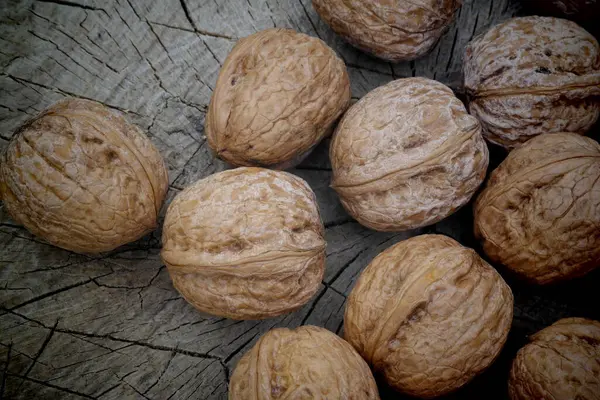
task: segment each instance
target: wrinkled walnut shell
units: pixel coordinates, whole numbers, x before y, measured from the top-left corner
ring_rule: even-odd
[[[541,133],[572,132],[583,134],[595,123],[600,113],[600,103],[597,97],[600,93],[600,48],[595,38],[576,24],[567,20],[549,17],[523,17],[512,19],[496,26],[467,45],[464,67],[465,87],[470,100],[469,111],[480,120],[484,130],[484,136],[491,142],[507,148],[513,148]]]
[[[259,168],[239,168],[214,174],[197,182],[178,194],[169,207],[164,222],[162,258],[168,269],[176,289],[197,309],[212,314],[235,319],[259,319],[271,317],[295,310],[308,301],[318,289],[324,272],[325,260],[324,229],[314,194],[306,182],[292,174]]]
[[[285,328],[273,329],[260,338],[253,348],[240,359],[231,377],[230,383],[229,400],[311,399],[333,399],[378,400],[379,396],[375,381],[367,364],[346,341],[325,329],[314,326],[302,326],[293,330]]]
[[[11,217],[34,234],[59,247],[81,253],[95,253],[107,251],[136,240],[155,229],[158,215],[168,187],[167,173],[162,157],[150,141],[137,126],[130,124],[119,114],[97,102],[75,99],[69,99],[54,104],[18,129],[0,160],[0,193],[6,209]]]
[[[543,13],[578,21],[592,21],[600,15],[600,0],[522,0],[523,3],[535,14]]]
[[[600,145],[591,139],[570,133],[557,133],[538,136],[512,152],[491,175],[486,187],[475,202],[475,235],[482,241],[484,251],[493,261],[503,264],[529,281],[540,284],[552,283],[582,275],[597,267],[600,263]]]
[[[313,6],[322,19],[338,34],[354,46],[364,51],[386,60],[395,62],[415,59],[429,52],[438,41],[454,18],[454,14],[461,4],[461,0],[395,0],[391,1],[377,0],[313,0]]]
[[[565,400],[600,400],[600,322],[582,318],[565,318],[542,330],[531,337],[530,343],[524,346],[517,354],[510,373],[509,386],[509,393],[512,400],[535,400],[542,399]]]
[[[433,224],[446,217],[468,202],[485,177],[488,161],[488,149],[480,133],[481,128],[476,119],[467,113],[463,105],[446,85],[424,78],[407,78],[391,82],[370,92],[347,111],[337,128],[330,149],[333,176],[332,187],[336,190],[345,209],[362,224],[375,230],[388,231],[406,230]]]
[[[495,359],[504,345],[512,322],[513,298],[511,290],[498,273],[472,250],[443,235],[421,235],[401,242],[389,248],[377,256],[362,273],[347,302],[344,321],[345,337],[375,370],[381,372],[392,387],[410,395],[425,398],[433,398],[456,390],[487,368]]]
[[[331,134],[334,123],[350,104],[350,86],[345,64],[323,41],[288,29],[268,29],[241,39],[228,56],[221,70],[210,104],[205,125],[208,144],[219,157],[236,166],[261,166],[285,169],[298,163],[325,137]]]

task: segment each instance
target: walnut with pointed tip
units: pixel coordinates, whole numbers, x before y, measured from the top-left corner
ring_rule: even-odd
[[[507,338],[513,316],[513,298],[511,290],[498,273],[472,250],[443,235],[420,235],[398,243],[379,254],[362,273],[348,298],[344,319],[345,337],[375,370],[382,373],[388,383],[397,390],[417,397],[432,398],[454,391],[468,382],[492,364],[500,352]]]
[[[582,318],[565,318],[538,332],[531,337],[529,343],[519,350],[512,366],[509,381],[509,393],[512,400],[533,400],[542,399],[565,400],[600,400],[600,322]]]
[[[260,168],[239,168],[214,174],[195,183],[179,193],[168,208],[164,224],[161,256],[167,267],[176,289],[197,309],[212,314],[235,319],[259,319],[271,317],[295,310],[308,301],[318,289],[324,272],[325,260],[324,228],[314,194],[306,182],[300,178],[288,173]]]
[[[332,187],[336,190],[345,209],[362,224],[372,229],[384,231],[401,231],[433,224],[448,216],[468,202],[484,179],[488,163],[488,150],[481,134],[481,128],[477,120],[466,112],[465,107],[449,88],[438,82],[423,78],[407,78],[391,82],[370,92],[349,109],[340,122],[331,143],[330,154],[333,172]]]
[[[210,104],[205,125],[208,144],[220,158],[236,166],[260,166],[284,169],[299,163],[322,139],[330,134],[334,123],[349,105],[350,99],[349,79],[344,62],[322,40],[288,29],[268,29],[254,34],[240,40],[228,56],[220,72]]]
[[[600,113],[600,46],[593,36],[573,22],[557,18],[532,16],[515,18],[495,26],[474,40],[467,46],[464,64],[464,83],[469,99],[469,110],[482,124],[484,136],[491,142],[510,149],[518,146],[533,137],[542,133],[569,132],[585,134],[597,120]]]
[[[261,337],[251,350],[244,355],[237,364],[230,381],[229,400],[321,399],[374,400],[379,400],[378,390],[375,381],[367,364],[347,342],[324,328],[307,325],[292,330],[285,328],[273,329]]]
[[[55,104],[24,124],[14,135],[0,161],[0,192],[6,209],[11,217],[34,234],[59,247],[81,253],[95,253],[107,251],[138,239],[156,228],[158,215],[168,188],[167,172],[162,157],[150,141],[137,126],[128,123],[120,114],[96,102],[76,99],[68,99]]]

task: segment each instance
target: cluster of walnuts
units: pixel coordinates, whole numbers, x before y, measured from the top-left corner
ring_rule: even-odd
[[[464,61],[464,85],[469,109],[444,84],[425,78],[402,78],[375,89],[351,106],[350,82],[344,62],[323,41],[288,29],[267,29],[238,41],[223,65],[207,113],[205,130],[207,142],[217,156],[237,167],[202,179],[179,193],[169,206],[164,222],[161,255],[176,288],[197,310],[233,319],[264,319],[297,310],[317,292],[325,271],[326,234],[314,193],[304,180],[283,170],[298,164],[320,141],[333,133],[330,149],[332,185],[347,212],[364,226],[381,231],[404,231],[437,223],[468,203],[485,180],[489,161],[487,141],[511,150],[474,201],[474,231],[487,257],[534,284],[550,284],[586,274],[600,265],[600,144],[584,136],[600,115],[600,47],[592,35],[571,21],[550,17],[518,17],[497,25],[468,43]],[[492,364],[504,346],[513,318],[513,294],[501,275],[477,253],[444,235],[420,235],[396,244],[379,254],[363,271],[347,300],[344,318],[345,340],[322,328],[272,329],[241,359],[230,381],[230,399],[379,399],[371,368],[396,390],[416,397],[432,398],[457,390]],[[0,193],[8,214],[36,235],[57,246],[80,253],[106,252],[155,230],[169,183],[164,161],[147,136],[114,111],[92,101],[70,99],[55,104],[19,128],[0,160]],[[313,0],[314,9],[333,30],[357,47],[389,61],[411,60],[431,50],[451,22],[460,0]],[[517,354],[510,374],[509,391],[512,399],[600,399],[600,322],[569,317],[539,332]]]

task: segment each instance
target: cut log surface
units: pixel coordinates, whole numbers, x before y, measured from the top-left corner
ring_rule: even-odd
[[[174,288],[160,259],[160,229],[141,240],[100,256],[83,256],[48,245],[13,222],[0,204],[0,398],[16,399],[227,399],[228,377],[241,356],[270,328],[314,324],[342,334],[344,302],[362,269],[381,251],[399,241],[424,232],[444,233],[479,251],[472,234],[471,204],[435,226],[404,233],[380,233],[362,227],[347,215],[329,184],[331,175],[325,140],[308,159],[291,172],[306,179],[316,193],[326,228],[327,268],[320,290],[304,307],[294,313],[263,321],[235,321],[202,314],[186,303]],[[162,216],[170,200],[187,185],[229,166],[212,157],[204,136],[204,118],[219,69],[237,39],[266,28],[287,27],[318,37],[335,49],[348,65],[354,99],[395,78],[421,76],[437,79],[460,93],[462,54],[468,41],[494,24],[520,13],[519,6],[511,0],[465,0],[451,27],[430,54],[413,62],[390,64],[365,55],[345,43],[321,21],[308,0],[3,0],[0,5],[0,151],[5,147],[17,126],[55,101],[70,96],[95,100],[125,113],[128,119],[144,129],[167,161],[171,186]],[[563,317],[574,316],[600,319],[596,293],[600,278],[599,273],[555,287],[539,288],[522,283],[497,266],[515,292],[515,321],[505,350],[492,368],[448,399],[507,399],[506,383],[511,360],[528,335]],[[383,399],[401,399],[379,380]],[[493,149],[495,166],[504,155]]]

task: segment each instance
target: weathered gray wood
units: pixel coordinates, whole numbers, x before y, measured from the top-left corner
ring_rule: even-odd
[[[316,193],[327,232],[327,269],[321,288],[311,301],[295,313],[264,321],[234,321],[202,314],[186,303],[173,288],[159,257],[161,229],[134,243],[98,257],[83,256],[52,247],[13,223],[0,205],[0,376],[4,398],[69,399],[91,398],[98,399],[226,399],[227,379],[238,360],[269,328],[316,324],[341,334],[345,299],[361,271],[379,251],[412,235],[427,232],[447,233],[469,246],[477,246],[471,234],[472,218],[469,206],[433,227],[399,234],[374,232],[359,225],[346,214],[329,184],[331,173],[326,140],[298,167],[290,171],[306,179]],[[204,118],[220,67],[237,39],[267,27],[289,27],[323,39],[342,56],[348,65],[354,98],[359,98],[372,89],[396,78],[416,75],[436,78],[460,92],[460,68],[465,44],[476,34],[519,11],[513,0],[466,0],[455,21],[429,56],[413,62],[392,65],[365,55],[340,40],[318,17],[309,0],[7,0],[0,4],[0,150],[5,146],[17,125],[66,95],[94,99],[123,112],[146,131],[166,159],[171,184],[166,204],[189,183],[230,167],[213,157],[203,135]],[[598,272],[588,278],[556,288],[534,289],[507,276],[516,297],[515,325],[505,352],[495,367],[456,396],[464,398],[506,398],[504,378],[514,352],[532,332],[564,316],[600,317],[591,297],[600,279]],[[399,398],[382,387],[383,398]]]

